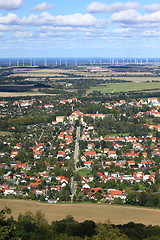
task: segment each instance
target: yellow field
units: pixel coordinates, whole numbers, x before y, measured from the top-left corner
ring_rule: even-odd
[[[52,95],[53,96],[57,94],[49,94],[34,92],[0,92],[0,97],[16,97],[23,96],[21,97],[26,96],[33,96],[48,95]]]
[[[15,133],[13,132],[1,131],[0,132],[0,136],[2,136],[13,135]]]
[[[154,209],[135,207],[122,206],[105,204],[65,204],[51,204],[36,202],[37,201],[26,200],[0,199],[0,210],[7,206],[12,210],[12,214],[16,219],[20,213],[24,213],[27,211],[31,211],[33,212],[41,210],[45,215],[46,219],[50,222],[54,220],[59,220],[64,218],[68,215],[73,215],[74,219],[80,222],[86,220],[92,220],[96,222],[104,222],[109,219],[111,223],[118,224],[123,224],[129,222],[142,223],[148,225],[150,224],[155,225],[160,225],[160,209]]]
[[[22,69],[16,68],[15,67],[14,72],[11,76],[22,76],[34,81],[39,80],[40,76],[42,79],[40,80],[45,80],[46,76],[47,77],[51,78],[49,79],[55,81],[63,79],[68,78],[72,80],[78,80],[82,78],[100,79],[107,80],[112,79],[110,78],[116,79],[120,79],[128,81],[128,80],[134,82],[141,82],[152,81],[152,80],[156,81],[160,81],[160,77],[156,77],[153,72],[124,72],[115,72],[114,70],[102,68],[102,70],[101,71],[93,72],[88,71],[87,69],[91,68],[89,67],[80,68],[72,69],[61,69],[55,68],[45,69],[41,69],[34,67],[30,69]],[[73,77],[69,74],[74,74],[75,76]]]

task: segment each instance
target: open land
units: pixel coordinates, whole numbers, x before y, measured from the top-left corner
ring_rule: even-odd
[[[124,83],[120,83],[108,84],[105,86],[100,86],[92,87],[86,92],[89,93],[95,91],[93,90],[99,91],[103,93],[116,92],[135,91],[140,90],[147,90],[156,89],[160,89],[160,84],[159,82],[155,82],[149,83],[151,82],[139,83],[128,82]]]
[[[48,94],[37,92],[0,92],[0,97],[19,97],[23,96],[21,97],[26,96],[39,96],[46,95],[50,95],[54,96],[56,94]]]
[[[79,221],[92,220],[96,222],[104,222],[109,219],[113,224],[123,224],[129,222],[142,223],[148,225],[152,224],[153,225],[160,225],[160,209],[153,209],[137,207],[120,206],[116,205],[103,204],[97,205],[99,204],[51,204],[41,203],[34,201],[22,200],[4,199],[0,199],[0,210],[6,206],[10,208],[12,212],[13,217],[17,218],[20,213],[24,213],[28,211],[34,212],[38,211],[42,211],[45,215],[46,219],[50,222],[54,220],[59,220],[63,219],[68,215],[73,216],[75,220]]]
[[[11,132],[5,131],[0,131],[0,136],[4,136],[13,135],[15,133]]]
[[[10,76],[17,76],[26,77],[37,78],[41,77],[43,78],[47,77],[52,78],[56,81],[57,80],[68,78],[73,79],[79,79],[89,77],[87,78],[105,79],[107,79],[106,80],[111,78],[124,80],[129,81],[137,82],[156,81],[160,81],[160,77],[153,74],[155,73],[151,72],[137,72],[118,72],[113,70],[103,69],[102,71],[92,72],[88,71],[86,67],[86,69],[82,68],[72,69],[56,69],[58,68],[52,69],[44,69],[35,68],[31,69],[14,69],[14,73]]]

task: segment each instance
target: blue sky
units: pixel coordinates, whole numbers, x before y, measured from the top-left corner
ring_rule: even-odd
[[[112,1],[66,0],[0,0],[0,57],[63,57],[103,57],[107,58],[116,57],[129,58],[134,57],[147,58],[151,57],[156,58],[160,58],[160,2],[155,0],[154,2],[148,1],[124,1],[126,0]]]

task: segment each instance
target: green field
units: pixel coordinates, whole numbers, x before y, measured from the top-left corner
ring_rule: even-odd
[[[108,134],[104,136],[107,137],[118,137],[116,136],[123,137],[131,135],[128,133],[117,133],[119,134],[116,133],[114,134]]]
[[[82,169],[77,171],[77,172],[79,175],[80,176],[86,176],[87,174],[91,174],[91,171],[86,168],[84,168]]]
[[[87,92],[87,94],[88,94],[94,91],[94,90],[99,91],[102,93],[107,93],[122,92],[133,91],[142,90],[146,90],[159,89],[160,91],[160,83],[158,82],[137,83],[131,82],[127,82],[125,83],[118,83],[108,84],[104,86],[91,87]]]
[[[143,75],[137,76],[132,76],[130,73],[129,76],[120,76],[118,77],[113,75],[112,79],[118,80],[119,79],[127,81],[131,81],[136,83],[141,82],[149,82],[156,81],[160,81],[160,77],[157,77],[153,76],[147,77]]]

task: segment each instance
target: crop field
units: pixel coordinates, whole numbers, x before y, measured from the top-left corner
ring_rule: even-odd
[[[135,91],[140,90],[147,90],[156,89],[160,89],[160,83],[158,82],[137,83],[129,82],[125,82],[127,83],[119,83],[107,84],[106,86],[102,86],[92,87],[89,89],[87,93],[93,92],[94,90],[99,91],[103,93],[106,93],[113,92],[111,93],[118,92]]]
[[[92,220],[96,222],[104,222],[110,219],[111,223],[118,224],[123,224],[129,222],[142,223],[148,225],[150,224],[155,225],[160,225],[160,209],[154,209],[135,207],[122,206],[105,204],[54,204],[38,203],[40,202],[26,200],[0,199],[0,211],[6,206],[10,208],[12,212],[13,217],[17,218],[20,213],[24,213],[27,211],[35,212],[40,211],[45,214],[45,218],[50,222],[54,220],[58,220],[63,219],[68,215],[73,216],[75,220],[79,221],[79,222],[87,220]]]
[[[79,79],[89,77],[87,78],[102,79],[107,80],[112,78],[115,79],[120,79],[128,81],[138,82],[155,81],[160,81],[160,77],[155,76],[152,72],[116,72],[113,70],[106,69],[102,69],[101,71],[90,72],[90,67],[87,67],[83,68],[79,68],[73,69],[75,68],[63,69],[54,68],[44,69],[35,68],[25,69],[14,68],[14,73],[10,76],[21,76],[26,77],[37,78],[41,77],[44,78],[49,77],[49,78],[54,80],[54,81],[67,78],[74,79]]]
[[[2,136],[13,135],[15,133],[13,132],[0,131],[0,136]]]
[[[35,96],[46,95],[50,95],[54,96],[56,94],[48,94],[37,92],[0,92],[0,97],[16,97],[23,96],[21,97],[26,96]]]
[[[141,76],[130,76],[132,75],[128,76],[120,76],[118,77],[114,75],[112,78],[115,79],[119,79],[127,81],[131,81],[137,83],[146,82],[159,81],[160,83],[160,77],[156,77],[154,76],[148,77],[147,75],[147,77],[143,75]]]

